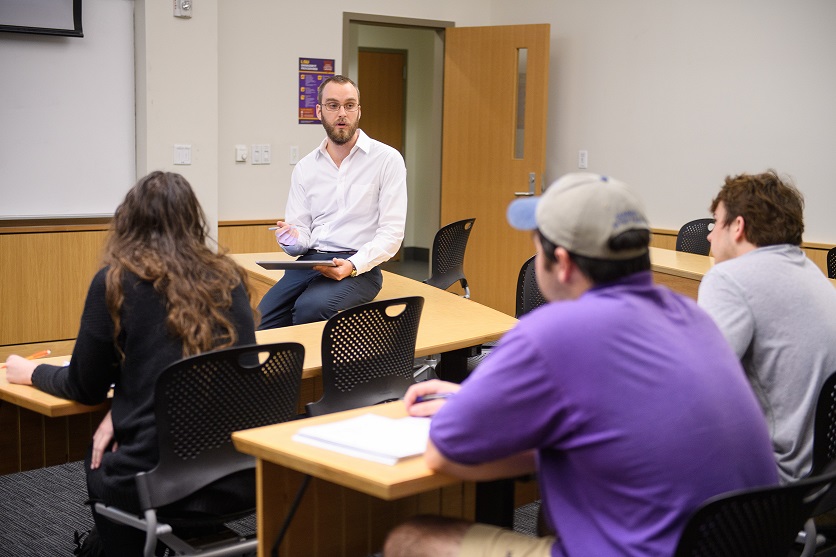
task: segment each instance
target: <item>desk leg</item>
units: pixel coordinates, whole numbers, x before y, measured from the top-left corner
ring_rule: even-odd
[[[515,497],[515,479],[504,479],[487,482],[480,482],[476,484],[476,501],[475,520],[478,522],[513,529],[513,524]]]
[[[456,383],[461,383],[469,375],[467,363],[468,358],[474,355],[478,352],[478,347],[470,347],[446,352],[441,354],[440,360],[435,369],[436,374],[439,379]]]
[[[258,459],[256,467],[257,500],[256,507],[257,533],[259,542],[258,547],[258,557],[269,557],[271,547],[280,528],[281,522],[287,510],[282,503],[283,495],[277,486],[283,486],[287,480],[287,476],[282,468]]]

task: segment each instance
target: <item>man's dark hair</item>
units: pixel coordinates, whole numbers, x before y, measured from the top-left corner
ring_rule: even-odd
[[[317,99],[318,104],[322,104],[322,93],[326,85],[331,82],[339,84],[352,84],[357,92],[358,100],[359,103],[359,88],[355,82],[349,78],[345,76],[341,75],[335,75],[326,79],[321,82],[318,88],[318,95]]]
[[[649,252],[633,258],[624,260],[610,260],[586,257],[570,252],[569,256],[583,274],[596,285],[612,282],[636,273],[650,270],[651,266]],[[625,231],[609,240],[609,248],[614,251],[631,250],[649,246],[650,231],[642,229],[634,229]],[[548,269],[555,261],[554,252],[557,246],[549,240],[538,229],[538,234],[546,259],[545,265]]]
[[[754,175],[744,173],[734,177],[726,176],[724,185],[710,207],[711,213],[715,212],[720,202],[724,205],[726,214],[724,226],[730,225],[739,215],[744,219],[744,233],[747,240],[758,247],[781,244],[801,245],[804,228],[803,217],[804,200],[801,192],[787,179],[782,179],[775,170],[770,169],[765,173]]]

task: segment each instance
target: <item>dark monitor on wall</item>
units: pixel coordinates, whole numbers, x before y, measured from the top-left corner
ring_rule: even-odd
[[[8,32],[79,37],[83,37],[82,22],[82,0],[0,0],[0,32]]]

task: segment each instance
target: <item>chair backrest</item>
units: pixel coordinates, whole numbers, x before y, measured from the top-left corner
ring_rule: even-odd
[[[518,318],[542,305],[546,303],[546,301],[536,282],[535,267],[534,262],[536,257],[532,255],[522,266],[518,276],[517,287],[517,295],[515,316]]]
[[[836,279],[836,247],[829,249],[827,256],[827,268],[828,278],[832,279]]]
[[[446,290],[458,280],[465,291],[468,298],[469,291],[463,268],[464,258],[467,244],[475,219],[465,219],[446,225],[438,230],[434,238],[431,256],[431,276],[424,282],[438,288]]]
[[[323,393],[321,399],[306,405],[308,416],[315,416],[370,405],[401,398],[409,386],[414,383],[413,372],[418,325],[424,302],[423,297],[406,297],[394,299],[375,301],[342,311],[327,321],[323,330],[322,345],[322,371]]]
[[[821,474],[836,457],[836,371],[823,383],[817,402],[814,424],[812,467],[810,475]]]
[[[158,378],[155,390],[155,412],[160,457],[159,464],[150,472],[138,474],[137,480],[142,509],[158,508],[180,500],[219,479],[254,466],[254,459],[235,450],[231,440],[231,432],[288,421],[296,416],[305,348],[299,343],[277,343],[227,348],[186,358],[171,364]]]
[[[783,485],[734,491],[713,497],[701,505],[689,520],[680,538],[674,557],[786,557],[795,542],[797,536],[821,499],[825,496],[833,485],[836,472],[826,474]]]
[[[702,255],[709,255],[710,251],[710,243],[707,239],[707,235],[712,231],[715,220],[711,218],[704,218],[691,221],[683,225],[678,232],[676,243],[676,251],[680,251]]]

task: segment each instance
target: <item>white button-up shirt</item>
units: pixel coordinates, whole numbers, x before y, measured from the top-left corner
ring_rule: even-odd
[[[298,242],[292,246],[280,246],[288,255],[302,255],[310,249],[325,251],[357,251],[349,259],[360,274],[395,256],[403,240],[407,206],[406,169],[401,154],[393,148],[369,137],[358,129],[358,139],[350,153],[338,167],[326,151],[327,138],[316,149],[299,161],[293,170],[285,217],[287,223],[295,226],[299,233]]]

